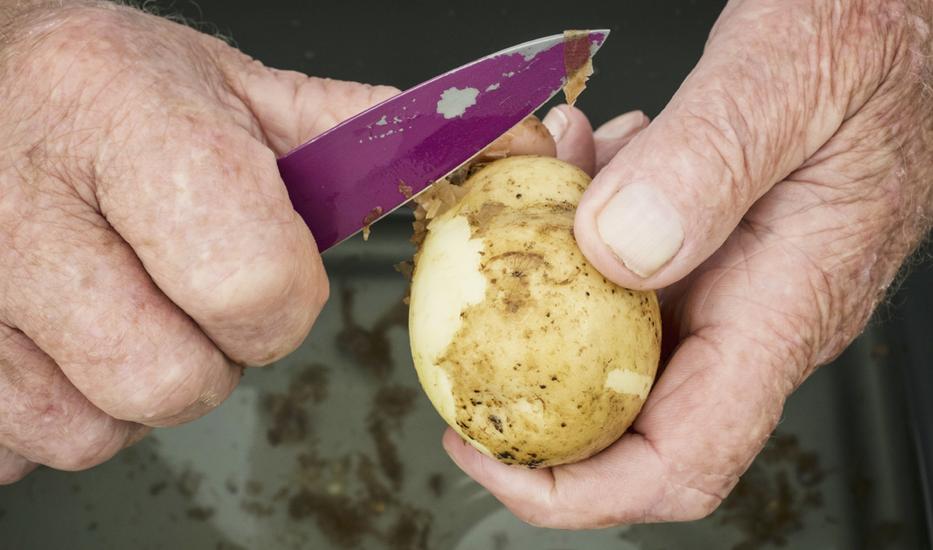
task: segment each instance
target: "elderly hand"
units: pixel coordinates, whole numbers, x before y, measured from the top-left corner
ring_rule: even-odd
[[[216,39],[139,11],[102,2],[0,2],[0,407],[0,484],[17,480],[39,463],[66,470],[84,469],[103,461],[156,426],[170,426],[194,419],[221,403],[240,380],[242,366],[267,364],[294,349],[306,335],[328,295],[328,283],[311,234],[291,206],[274,158],[396,90],[320,79],[269,69]]]
[[[660,116],[620,150],[645,121],[638,113],[626,115],[597,130],[595,147],[582,114],[565,108],[547,118],[558,139],[558,156],[601,169],[578,208],[575,231],[580,248],[601,272],[624,287],[662,290],[667,348],[675,349],[632,430],[604,452],[577,464],[536,471],[505,466],[478,454],[449,431],[443,442],[454,460],[522,519],[537,525],[565,528],[601,527],[625,523],[698,519],[712,512],[731,490],[774,429],[786,398],[818,366],[832,360],[858,335],[904,261],[930,227],[933,208],[933,6],[929,0],[855,0],[844,2],[789,0],[731,1],[713,30],[702,59]]]

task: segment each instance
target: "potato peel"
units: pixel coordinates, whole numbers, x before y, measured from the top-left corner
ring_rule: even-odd
[[[572,106],[586,87],[586,83],[594,71],[589,39],[590,31],[569,30],[564,32],[564,58],[566,81],[563,90],[567,103]]]

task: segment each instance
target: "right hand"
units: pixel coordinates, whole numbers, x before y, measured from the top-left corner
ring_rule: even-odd
[[[529,524],[574,530],[644,522],[696,520],[709,514],[728,495],[778,423],[785,400],[817,367],[835,358],[863,328],[911,250],[922,240],[933,219],[933,47],[933,3],[928,0],[869,0],[837,2],[738,0],[729,3],[715,26],[701,60],[657,119],[625,147],[604,138],[631,131],[626,115],[595,132],[601,168],[578,205],[573,233],[586,258],[609,280],[631,289],[660,289],[667,362],[631,430],[601,453],[578,463],[538,470],[508,467],[473,450],[449,433],[445,446],[459,466]],[[564,131],[569,135],[587,136],[589,126],[583,122]],[[585,151],[585,140],[558,140],[558,154],[574,141]]]
[[[243,367],[270,363],[295,349],[305,337],[328,295],[327,279],[312,236],[291,205],[274,158],[396,91],[390,88],[324,80],[266,68],[221,41],[169,21],[109,3],[34,3],[11,14],[0,9],[0,236],[0,484],[16,481],[40,463],[63,470],[80,470],[102,462],[155,426],[174,426],[201,416],[223,401],[239,381]]]

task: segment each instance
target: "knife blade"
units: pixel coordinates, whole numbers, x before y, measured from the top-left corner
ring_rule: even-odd
[[[321,252],[345,240],[405,203],[412,197],[457,169],[542,106],[563,88],[569,74],[587,64],[609,34],[608,29],[550,36],[518,45],[485,57],[439,76],[391,98],[321,134],[278,160],[278,167],[294,207],[308,225]]]

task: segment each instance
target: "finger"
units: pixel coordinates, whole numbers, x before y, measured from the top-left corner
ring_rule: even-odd
[[[723,15],[709,41],[702,59],[660,116],[612,160],[590,186],[577,211],[575,234],[588,259],[611,280],[631,288],[660,288],[679,280],[720,247],[755,201],[818,150],[832,136],[849,114],[858,110],[882,81],[886,61],[869,45],[887,40],[882,34],[865,41],[845,40],[848,21],[865,21],[865,14],[840,19],[831,6],[768,1],[740,4]],[[831,54],[835,63],[812,66],[799,62],[828,47],[839,49]],[[820,27],[812,32],[798,23],[803,18]],[[750,32],[748,27],[769,29],[768,33]],[[781,49],[772,46],[775,37],[781,37]]]
[[[38,176],[29,183],[35,194],[32,210],[22,213],[27,222],[20,225],[12,250],[0,251],[2,277],[8,285],[3,288],[5,322],[18,328],[58,365],[78,391],[103,412],[116,418],[152,425],[171,425],[198,417],[223,401],[239,381],[240,373],[188,317],[156,288],[127,244],[84,202],[43,191],[52,184]],[[71,391],[63,385],[61,392]],[[41,361],[35,356],[30,363]]]
[[[274,159],[341,121],[396,93],[396,89],[308,77],[299,73],[269,69],[218,42],[217,58],[236,99],[248,106],[250,123],[242,123],[240,114],[180,97],[178,101],[204,114],[171,120],[166,142],[176,144],[144,157],[144,166],[129,166],[131,172],[147,174],[147,178],[132,180],[119,179],[119,171],[109,180],[113,190],[101,204],[114,226],[132,246],[160,288],[201,326],[207,335],[233,360],[248,365],[268,364],[293,350],[303,341],[328,296],[329,286],[312,235],[292,207]],[[152,166],[174,166],[171,175],[154,170]]]
[[[596,155],[595,173],[600,172],[624,146],[628,144],[639,132],[647,127],[650,121],[641,111],[631,111],[609,121],[594,132],[593,136],[595,141]]]
[[[273,153],[245,129],[232,122],[229,114],[218,106],[204,105],[200,99],[176,98],[184,106],[166,115],[159,148],[152,148],[150,134],[116,136],[125,145],[119,154],[105,159],[96,183],[100,209],[112,226],[132,248],[159,289],[197,323],[204,332],[233,362],[246,365],[265,365],[291,352],[303,341],[328,296],[328,284],[321,259],[308,228],[294,210],[278,172]]]
[[[509,156],[533,155],[556,157],[556,145],[547,127],[536,116],[529,116],[490,145],[476,157],[475,162],[489,162]]]
[[[52,360],[21,332],[0,325],[0,444],[12,458],[5,460],[0,452],[0,483],[5,477],[4,472],[25,471],[30,463],[40,463],[57,469],[70,470],[82,470],[105,461],[127,445],[140,431],[138,425],[109,417],[89,402],[65,377]]]
[[[31,462],[19,455],[1,446],[0,447],[0,486],[11,484],[23,478],[36,468],[36,464]]]
[[[559,159],[574,165],[578,167],[591,176],[594,174],[596,159],[595,147],[592,128],[588,119],[584,113],[577,108],[566,105],[559,105],[551,110],[543,121],[553,137],[556,144],[556,155]]]
[[[399,93],[398,89],[388,86],[377,86],[331,79],[310,77],[298,72],[269,69],[255,62],[244,65],[239,57],[229,63],[226,68],[238,94],[247,99],[269,145],[276,154],[280,156],[315,136],[335,126],[339,123]]]
[[[551,494],[554,480],[551,469],[534,470],[516,466],[508,466],[482,454],[464,441],[453,429],[447,428],[442,439],[442,445],[450,457],[461,470],[483,486],[523,521],[538,526],[543,526],[542,519],[534,512],[540,509],[548,509],[551,505]]]

